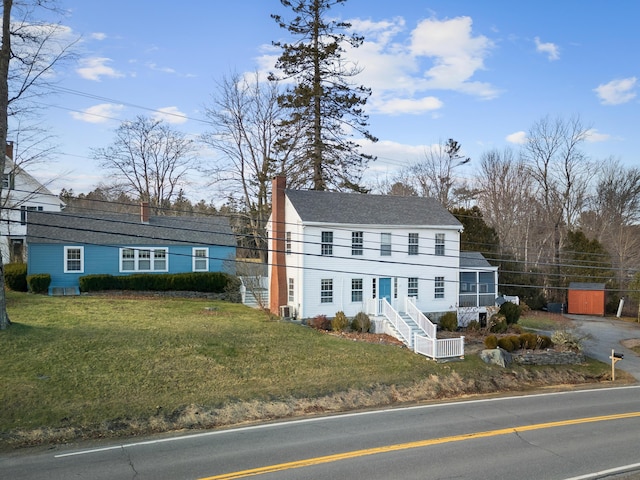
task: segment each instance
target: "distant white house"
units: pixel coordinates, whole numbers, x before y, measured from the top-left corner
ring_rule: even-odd
[[[59,198],[13,161],[13,142],[8,142],[6,147],[5,166],[2,178],[2,189],[0,217],[0,251],[4,263],[16,262],[21,263],[26,263],[26,250],[25,246],[27,217],[29,211],[51,211],[60,212],[64,205]]]
[[[494,304],[498,269],[489,265],[481,254],[461,257],[459,240],[463,225],[436,200],[431,198],[315,191],[286,190],[284,177],[274,179],[272,197],[272,213],[267,228],[270,237],[269,260],[270,310],[276,314],[287,313],[298,318],[310,318],[322,314],[332,318],[339,310],[351,317],[361,311],[369,313],[378,300],[385,299],[400,312],[405,311],[407,297],[422,312],[434,320],[445,312],[458,310],[460,301],[464,300],[466,318],[473,313],[478,320],[483,304]],[[466,297],[460,289],[461,280],[470,291]]]

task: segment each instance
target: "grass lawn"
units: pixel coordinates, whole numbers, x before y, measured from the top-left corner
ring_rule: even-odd
[[[454,388],[441,379],[451,379],[464,394],[485,390],[483,378],[495,389],[496,378],[504,375],[504,369],[486,365],[475,356],[469,356],[462,362],[436,363],[400,347],[350,341],[287,322],[275,321],[264,314],[241,305],[202,299],[148,297],[128,298],[94,296],[54,297],[8,292],[8,311],[13,324],[8,330],[0,332],[0,348],[3,353],[3,367],[0,371],[0,437],[13,439],[18,431],[69,429],[81,436],[82,432],[100,431],[95,436],[107,435],[114,422],[175,416],[189,407],[210,410],[244,402],[259,402],[263,405],[293,399],[344,396],[344,392],[357,390],[371,397],[380,386],[392,386],[391,401],[416,400],[400,388],[409,389],[422,382],[422,389],[431,389],[429,395],[421,394],[418,398],[438,398]],[[591,363],[583,367],[573,367],[591,381],[607,372],[607,365]],[[548,376],[548,372],[515,366],[526,385],[535,378]],[[139,433],[163,429],[161,425],[141,427]],[[513,369],[506,375],[514,379]]]

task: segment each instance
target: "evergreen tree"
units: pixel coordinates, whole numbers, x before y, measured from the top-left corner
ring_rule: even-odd
[[[373,157],[360,152],[351,132],[356,133],[371,141],[378,141],[368,131],[368,117],[362,109],[372,91],[364,86],[355,86],[348,81],[362,70],[343,58],[346,44],[357,49],[362,43],[364,37],[344,32],[352,26],[348,23],[329,18],[328,13],[331,7],[345,3],[347,0],[280,0],[282,5],[292,10],[295,16],[291,21],[285,21],[281,15],[271,15],[280,27],[288,31],[295,38],[291,43],[273,42],[283,50],[275,65],[281,72],[279,79],[293,80],[293,85],[277,98],[280,105],[291,113],[281,126],[291,127],[304,133],[298,159],[309,166],[301,172],[310,172],[312,176],[307,182],[313,190],[326,190],[330,189],[364,191],[359,184],[364,168]],[[287,150],[292,139],[285,134],[278,142],[280,149]],[[276,75],[272,74],[271,79],[277,79]]]
[[[589,240],[582,231],[569,231],[562,250],[564,269],[563,268],[565,286],[572,282],[582,282],[611,283],[614,275],[611,262],[610,256],[607,251],[601,243],[595,239]]]
[[[499,239],[495,229],[487,225],[483,218],[482,212],[476,205],[471,208],[463,208],[463,207],[452,209],[451,212],[464,226],[460,239],[460,249],[463,251],[475,251],[480,252],[490,259],[496,257],[499,250]]]

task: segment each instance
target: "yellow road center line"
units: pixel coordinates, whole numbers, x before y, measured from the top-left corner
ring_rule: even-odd
[[[521,426],[438,438],[365,449],[284,463],[202,478],[199,480],[231,480],[286,470],[306,467],[366,456],[448,443],[537,430],[551,428],[597,422],[623,419],[636,417],[640,417],[640,411],[628,413],[591,417]]]

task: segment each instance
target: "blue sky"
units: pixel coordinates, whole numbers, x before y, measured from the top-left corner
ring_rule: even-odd
[[[613,156],[629,166],[640,166],[640,102],[640,33],[637,29],[640,3],[634,0],[538,0],[529,2],[460,0],[398,0],[392,1],[351,0],[331,12],[352,23],[356,31],[365,36],[364,46],[348,54],[364,69],[356,81],[374,90],[367,107],[371,133],[381,139],[376,145],[365,145],[365,150],[379,157],[370,166],[369,174],[385,175],[421,157],[430,145],[453,137],[473,160],[464,167],[470,177],[483,151],[522,143],[527,129],[545,115],[569,117],[577,114],[592,130],[584,151],[595,161]],[[290,18],[278,0],[185,0],[181,2],[162,0],[59,0],[69,14],[63,21],[69,38],[80,37],[78,61],[57,71],[58,94],[44,99],[42,117],[57,137],[61,152],[56,161],[29,170],[41,181],[54,179],[50,189],[71,188],[77,193],[91,191],[105,174],[91,158],[91,148],[108,147],[118,124],[139,115],[161,115],[177,129],[195,137],[207,129],[203,112],[222,77],[235,72],[268,71],[278,53],[271,46],[271,41],[288,38],[269,16],[274,12]],[[216,193],[201,191],[200,198],[210,201]]]

